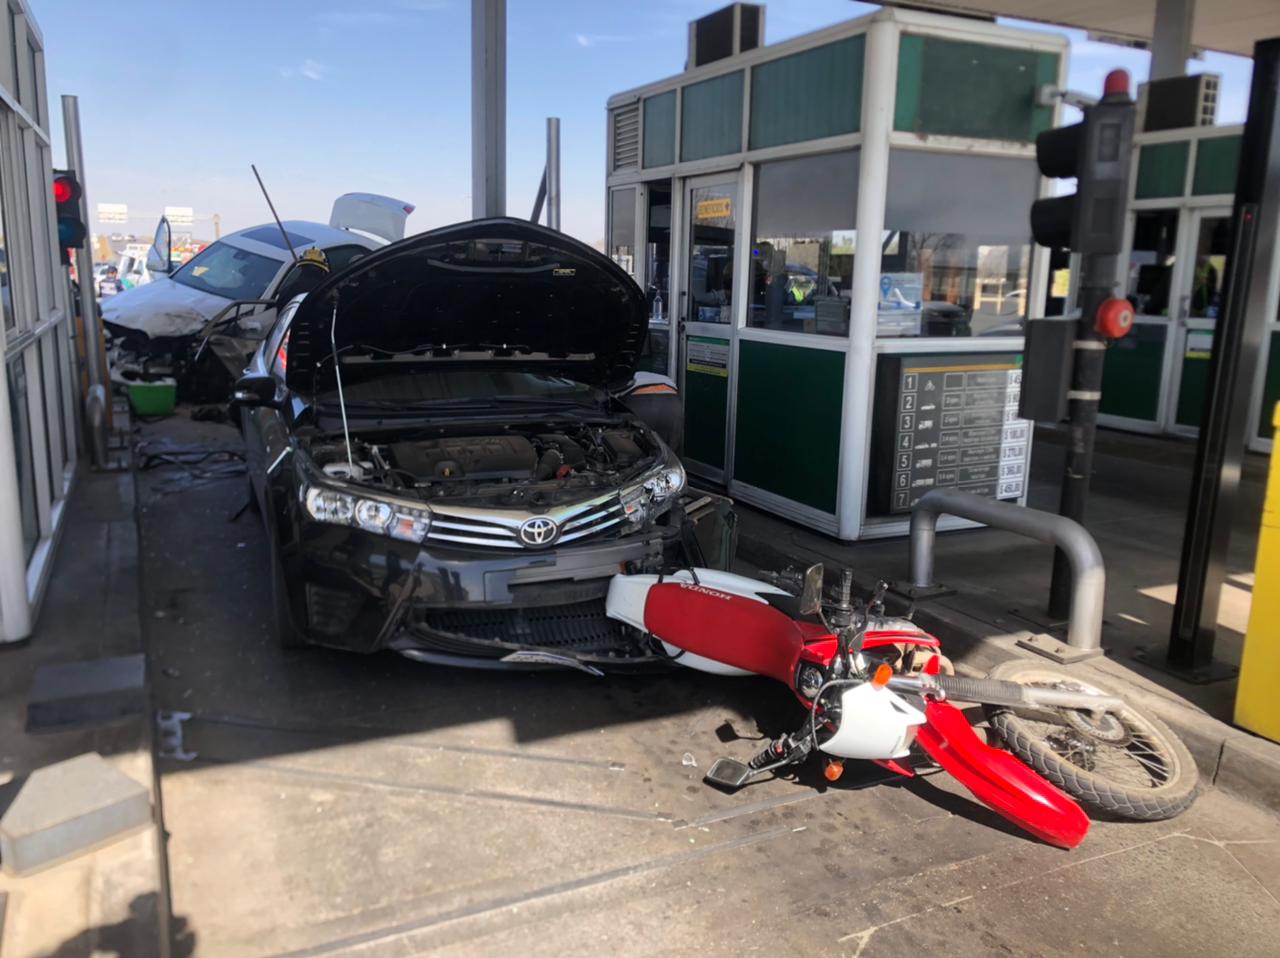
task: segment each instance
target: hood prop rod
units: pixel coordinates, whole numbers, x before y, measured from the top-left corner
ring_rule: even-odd
[[[331,353],[333,360],[342,422],[345,447],[349,470],[347,478],[349,481],[355,479],[355,474],[345,401],[343,390],[338,351],[336,347],[336,323],[338,308],[338,299],[335,293],[330,331]]]

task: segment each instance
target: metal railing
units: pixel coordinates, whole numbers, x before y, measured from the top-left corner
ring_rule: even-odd
[[[935,489],[925,494],[914,507],[910,522],[909,579],[914,588],[928,588],[934,585],[934,552],[938,517],[945,514],[976,521],[1056,546],[1068,557],[1072,574],[1072,581],[1067,644],[1074,649],[1092,651],[1100,648],[1105,592],[1105,567],[1101,553],[1093,537],[1078,523],[1062,516],[955,490]]]

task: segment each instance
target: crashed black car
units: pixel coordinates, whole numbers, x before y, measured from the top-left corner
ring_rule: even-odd
[[[285,647],[310,643],[366,652],[390,647],[420,661],[493,666],[639,666],[660,660],[644,641],[604,615],[608,578],[619,571],[657,571],[717,562],[698,543],[724,544],[727,500],[686,490],[686,475],[674,451],[683,419],[679,397],[669,380],[636,372],[647,330],[648,311],[642,290],[611,259],[560,233],[512,219],[490,218],[419,234],[371,254],[286,305],[234,390],[246,442],[252,491],[269,531],[275,632]]]

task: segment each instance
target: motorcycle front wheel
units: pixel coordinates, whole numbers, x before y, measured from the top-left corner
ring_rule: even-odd
[[[1097,715],[1073,709],[1038,709],[985,706],[988,719],[1013,754],[1084,805],[1127,819],[1152,821],[1172,818],[1189,808],[1198,793],[1198,770],[1187,748],[1162,721],[1127,704],[1121,711]],[[989,677],[1027,685],[1109,695],[1116,694],[1067,672],[1029,660],[1015,660],[1000,664]]]

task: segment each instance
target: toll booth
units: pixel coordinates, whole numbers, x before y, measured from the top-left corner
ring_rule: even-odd
[[[1135,323],[1130,335],[1112,344],[1106,356],[1100,424],[1133,431],[1195,436],[1200,424],[1214,331],[1221,303],[1232,232],[1231,220],[1242,126],[1196,125],[1136,134],[1133,153],[1124,276],[1117,277],[1120,288],[1135,304]],[[1270,411],[1280,399],[1280,324],[1277,312],[1280,276],[1273,277],[1268,312],[1267,359],[1259,367],[1249,421],[1250,449],[1270,453],[1274,428]]]
[[[1035,135],[1059,123],[1057,108],[1040,104],[1039,87],[1065,85],[1067,39],[971,20],[891,8],[775,45],[762,46],[764,9],[739,3],[691,25],[687,71],[608,99],[607,252],[646,288],[652,317],[644,367],[676,378],[686,402],[685,464],[694,475],[724,484],[740,499],[846,540],[904,534],[913,502],[933,487],[953,487],[1016,502],[1025,500],[1033,426],[1017,417],[1025,320],[1042,314],[1047,292],[1048,252],[1031,243],[1029,204],[1049,191],[1034,161]]]

